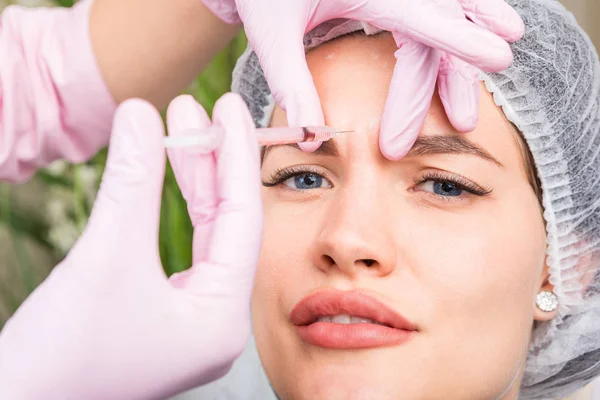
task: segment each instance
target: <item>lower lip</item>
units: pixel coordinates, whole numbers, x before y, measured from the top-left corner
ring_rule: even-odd
[[[400,345],[406,342],[414,336],[414,331],[402,330],[381,325],[365,323],[353,324],[340,324],[329,322],[316,322],[312,324],[304,326],[295,326],[298,332],[303,341],[316,346],[334,349],[361,349],[388,346]]]

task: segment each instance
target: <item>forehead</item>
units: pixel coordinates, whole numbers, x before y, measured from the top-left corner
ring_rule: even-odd
[[[396,64],[395,52],[397,47],[391,34],[385,32],[374,36],[351,34],[324,44],[310,51],[307,55],[307,63],[321,100],[326,125],[342,130],[348,129],[367,134],[370,149],[378,153],[379,127],[395,66],[401,75],[401,62],[411,62],[411,59],[399,60],[399,68]],[[515,168],[520,168],[525,175],[518,135],[499,108],[495,104],[491,95],[481,83],[480,92],[479,123],[474,131],[466,133],[460,133],[454,129],[447,117],[442,102],[436,90],[420,134],[424,136],[437,135],[461,135],[487,151],[508,166],[512,163]],[[275,109],[271,126],[287,126],[285,114],[280,108]],[[353,135],[347,135],[346,141],[364,142],[364,135]],[[394,90],[403,90],[396,86]]]

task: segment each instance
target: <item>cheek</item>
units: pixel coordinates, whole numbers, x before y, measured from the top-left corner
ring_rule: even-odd
[[[265,190],[263,194],[264,227],[261,251],[255,286],[271,291],[284,285],[290,281],[294,281],[294,275],[300,273],[298,265],[305,258],[308,247],[308,227],[302,215],[294,212],[294,208],[299,208],[276,199]]]
[[[420,248],[414,253],[424,257],[417,263],[422,266],[426,265],[427,279],[435,291],[432,295],[450,306],[454,305],[460,310],[481,313],[493,313],[496,318],[504,317],[511,318],[511,314],[516,312],[532,314],[531,301],[537,289],[544,264],[545,252],[545,240],[543,224],[534,204],[530,207],[517,204],[507,203],[495,205],[492,211],[483,209],[479,212],[471,213],[467,216],[457,216],[456,220],[445,217],[420,225],[419,235],[427,237],[428,247],[440,250],[435,252]]]
[[[281,305],[284,300],[299,298],[304,286],[299,283],[307,281],[299,278],[306,277],[307,253],[311,236],[308,231],[310,226],[305,223],[306,219],[294,212],[294,208],[299,208],[273,198],[274,196],[265,189],[263,193],[264,227],[261,251],[255,282],[252,302],[253,320],[258,329],[274,322],[279,323],[288,316],[283,314]]]
[[[289,344],[295,334],[288,323],[290,307],[317,284],[309,278],[313,277],[307,261],[310,240],[314,237],[314,233],[309,232],[310,226],[305,215],[298,215],[298,204],[289,204],[276,199],[264,188],[263,195],[264,227],[262,245],[252,299],[252,316],[253,330],[261,362],[272,384],[277,387],[286,381],[290,360],[299,360],[299,355],[295,353],[297,343]]]
[[[534,197],[532,201],[505,201],[487,206],[464,215],[455,215],[423,211],[412,233],[414,246],[410,251],[409,265],[414,269],[424,301],[431,305],[431,313],[424,317],[424,328],[431,334],[432,344],[440,361],[444,360],[460,369],[464,376],[478,376],[481,372],[482,365],[487,365],[491,376],[505,376],[507,382],[525,358],[533,320],[534,301],[543,269],[545,256],[545,231]],[[458,354],[461,360],[478,360],[465,363],[457,362]]]

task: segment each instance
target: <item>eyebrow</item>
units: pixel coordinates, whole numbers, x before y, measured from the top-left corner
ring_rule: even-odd
[[[473,155],[494,163],[500,167],[504,168],[503,164],[495,158],[488,152],[467,139],[463,136],[459,135],[436,135],[434,136],[419,136],[407,156],[417,156],[424,155],[445,154],[468,155]]]
[[[333,157],[339,157],[339,152],[336,144],[333,140],[329,140],[322,143],[322,145],[316,150],[309,154],[317,155]],[[264,146],[261,151],[261,162],[265,160],[266,155],[274,148],[288,146],[296,149],[301,150],[298,144],[294,143],[290,144],[278,145]]]
[[[495,164],[504,169],[504,165],[485,150],[481,148],[463,136],[457,135],[436,135],[432,136],[419,136],[411,149],[405,157],[441,154],[468,155],[473,155]],[[317,155],[335,157],[340,156],[335,140],[325,141],[313,154]],[[265,146],[261,152],[261,161],[263,161],[268,153],[274,148],[283,146],[287,146],[300,149],[297,144],[285,144],[287,145]]]

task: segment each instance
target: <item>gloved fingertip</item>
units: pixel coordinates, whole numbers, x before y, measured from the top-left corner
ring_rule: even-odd
[[[258,147],[254,122],[246,104],[240,95],[236,93],[226,93],[216,102],[213,113],[213,119],[214,123],[223,127],[226,132],[222,148],[218,151],[219,157],[224,156],[220,150],[224,150],[228,154],[237,154],[236,157],[240,157],[240,164],[246,162],[245,166],[250,168],[250,163],[259,165],[259,152],[255,151]]]
[[[516,13],[494,18],[492,18],[492,22],[487,24],[478,24],[481,26],[489,29],[493,27],[492,31],[496,33],[499,37],[508,42],[515,42],[521,39],[524,35],[525,27],[521,17]]]
[[[286,39],[274,40],[263,38],[262,42],[250,43],[257,45],[264,50],[258,53],[261,66],[275,102],[286,112],[288,121],[290,126],[317,126],[323,124],[323,115],[318,95],[311,72],[308,67],[302,38],[304,34],[305,25],[302,25],[302,31],[292,26],[283,28],[292,30],[288,32],[279,32]],[[269,41],[270,47],[264,46]]]
[[[230,92],[223,95],[215,104],[213,115],[213,119],[215,123],[219,123],[223,125],[230,125],[233,123],[237,125],[246,127],[249,131],[254,132],[254,122],[246,104],[243,99],[239,94]],[[248,135],[254,137],[254,135]]]
[[[498,37],[496,37],[491,41],[488,54],[484,57],[478,59],[475,65],[480,66],[480,68],[488,72],[498,72],[507,69],[513,62],[513,53],[508,43]]]
[[[460,100],[448,98],[448,95],[444,96],[440,92],[440,97],[442,100],[443,106],[449,121],[456,130],[460,132],[469,132],[475,129],[478,123],[479,116],[478,101],[476,104],[472,99],[468,99],[472,101],[461,102]]]
[[[450,56],[445,58],[441,66],[438,79],[438,91],[440,98],[449,120],[456,130],[460,132],[465,132],[472,131],[477,125],[479,117],[479,102],[481,89],[477,70],[462,61]]]
[[[507,30],[503,33],[502,37],[509,42],[516,42],[520,40],[524,36],[525,30],[525,26],[523,21],[519,15],[515,11],[515,15],[508,19],[509,23]]]
[[[234,111],[234,116],[236,116],[240,113],[239,115],[245,118],[250,115],[247,105],[239,93],[229,92],[224,94],[221,98],[219,98],[215,104],[215,113],[214,117],[216,118],[220,116],[225,117],[230,111]]]
[[[164,135],[164,131],[162,121],[158,112],[151,104],[144,100],[140,99],[128,99],[120,105],[115,113],[113,123],[113,127],[109,151],[109,159],[111,165],[116,165],[122,163],[130,166],[139,165],[140,161],[149,161],[163,151],[162,142]]]
[[[170,104],[167,110],[167,119],[168,135],[173,137],[193,135],[203,135],[205,140],[204,144],[179,149],[173,148],[168,148],[168,153],[171,160],[177,154],[185,153],[187,155],[202,155],[212,153],[220,144],[222,139],[218,132],[210,129],[210,118],[202,106],[190,95],[183,95],[174,99]]]
[[[466,15],[478,25],[496,34],[505,40],[511,42],[518,41],[524,35],[524,24],[522,19],[518,13],[508,4],[503,1],[482,1],[476,2],[460,0]]]
[[[162,186],[164,179],[165,160],[163,123],[159,113],[150,103],[139,99],[130,99],[122,103],[116,111],[113,123],[113,130],[106,165],[101,184],[88,225],[88,231],[110,236],[122,231],[121,226],[127,226],[127,231],[130,236],[136,236],[136,244],[145,246],[149,251],[153,251],[158,235]]]
[[[204,108],[190,95],[181,95],[174,99],[169,105],[167,112],[168,135],[175,136],[184,134],[186,130],[197,128],[199,129],[210,125],[210,120]]]
[[[320,126],[324,125],[324,117],[320,101],[312,80],[310,82],[310,88],[305,88],[301,91],[291,92],[287,94],[280,101],[287,115],[288,125],[292,127],[311,126]]]
[[[479,118],[477,112],[467,115],[457,117],[450,118],[450,122],[457,131],[464,133],[472,131],[476,128],[478,123]]]
[[[381,152],[386,158],[392,161],[396,161],[404,157],[408,152],[419,134],[424,116],[413,116],[396,114],[390,117],[391,113],[385,111],[380,128],[379,143]],[[413,122],[408,122],[410,120]]]
[[[192,267],[189,268],[189,269],[176,273],[170,276],[168,280],[171,285],[176,288],[182,289],[186,287],[187,283],[192,272]]]
[[[300,143],[298,144],[301,150],[305,152],[311,153],[315,151],[321,146],[322,142],[306,142],[304,143]]]
[[[396,161],[401,159],[408,154],[419,134],[419,129],[409,128],[399,134],[393,135],[380,135],[379,142],[381,151],[384,156],[391,161]]]

